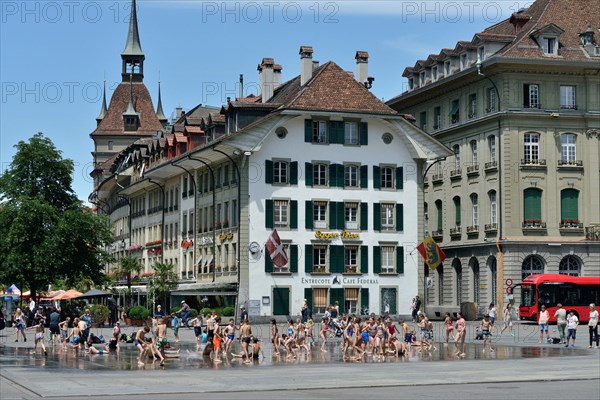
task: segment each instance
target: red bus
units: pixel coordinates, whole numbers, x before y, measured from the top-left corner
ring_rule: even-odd
[[[589,303],[600,304],[600,276],[587,276],[583,277],[558,274],[536,274],[526,277],[521,284],[521,303],[519,309],[520,318],[530,320],[537,321],[539,311],[544,304],[550,315],[550,322],[556,322],[554,315],[557,309],[557,304],[561,303],[568,313],[572,309],[581,322],[587,322],[589,318]]]

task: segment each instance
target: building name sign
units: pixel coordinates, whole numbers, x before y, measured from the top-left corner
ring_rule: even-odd
[[[336,284],[349,285],[360,285],[375,284],[379,284],[378,279],[374,278],[350,277],[343,277],[340,279],[337,275],[332,278],[328,277],[301,277],[301,284],[314,285],[327,285],[331,286]]]
[[[360,234],[356,233],[348,232],[350,231],[345,230],[340,233],[336,232],[324,232],[318,229],[315,233],[315,238],[319,240],[325,240],[323,241],[335,239],[339,237],[343,239],[358,239],[360,238]]]

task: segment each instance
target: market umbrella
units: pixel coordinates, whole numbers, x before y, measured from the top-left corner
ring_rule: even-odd
[[[65,291],[63,290],[58,290],[54,291],[47,292],[46,295],[40,297],[41,300],[54,300],[59,296],[65,293]]]
[[[91,289],[91,290],[77,297],[80,298],[95,298],[108,297],[113,295],[113,293],[107,292],[102,291],[97,289]]]
[[[70,289],[65,292],[64,293],[53,298],[53,300],[65,300],[77,298],[82,295],[82,293],[74,289]]]

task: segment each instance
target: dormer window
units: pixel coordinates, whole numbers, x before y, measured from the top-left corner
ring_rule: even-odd
[[[461,55],[461,70],[468,68],[468,58],[466,53]]]
[[[125,131],[136,131],[138,127],[138,118],[135,116],[125,116],[124,119],[124,125]]]
[[[412,77],[408,79],[408,87],[410,91],[414,90],[414,77],[413,79]]]
[[[485,48],[482,46],[478,48],[478,59],[482,61],[486,60],[485,59]]]
[[[438,68],[439,67],[436,66],[432,67],[431,72],[432,76],[432,80],[433,82],[437,81],[438,77]]]
[[[450,63],[450,61],[445,61],[444,66],[444,72],[445,76],[449,76],[451,72]]]
[[[543,37],[542,39],[542,43],[544,54],[551,55],[556,55],[558,52],[558,42],[556,38],[554,37]]]
[[[425,84],[425,80],[426,74],[425,76],[425,71],[421,71],[419,75],[419,81],[420,87],[423,87]]]
[[[590,24],[585,32],[579,34],[580,40],[582,45],[585,46],[589,44],[593,44],[594,36],[594,32]]]

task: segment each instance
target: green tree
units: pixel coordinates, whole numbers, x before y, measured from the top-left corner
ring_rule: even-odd
[[[143,268],[142,265],[137,258],[130,256],[126,256],[120,259],[117,274],[122,278],[126,279],[128,289],[127,294],[129,298],[129,304],[132,305],[131,292],[131,288],[133,276],[139,274]]]
[[[17,151],[9,167],[0,178],[0,282],[21,284],[30,288],[33,299],[37,297],[37,292],[60,277],[70,284],[82,277],[94,280],[101,278],[104,266],[112,257],[102,249],[112,242],[112,236],[105,218],[93,214],[76,198],[71,187],[73,170],[73,161],[63,159],[51,140],[38,133],[27,142],[21,141],[15,147]]]
[[[175,266],[171,263],[159,263],[154,264],[154,269],[155,273],[148,282],[147,286],[149,294],[154,298],[158,299],[159,303],[163,305],[163,310],[168,310],[167,303],[167,298],[170,293],[170,291],[176,288],[178,284],[178,276],[175,270]]]

